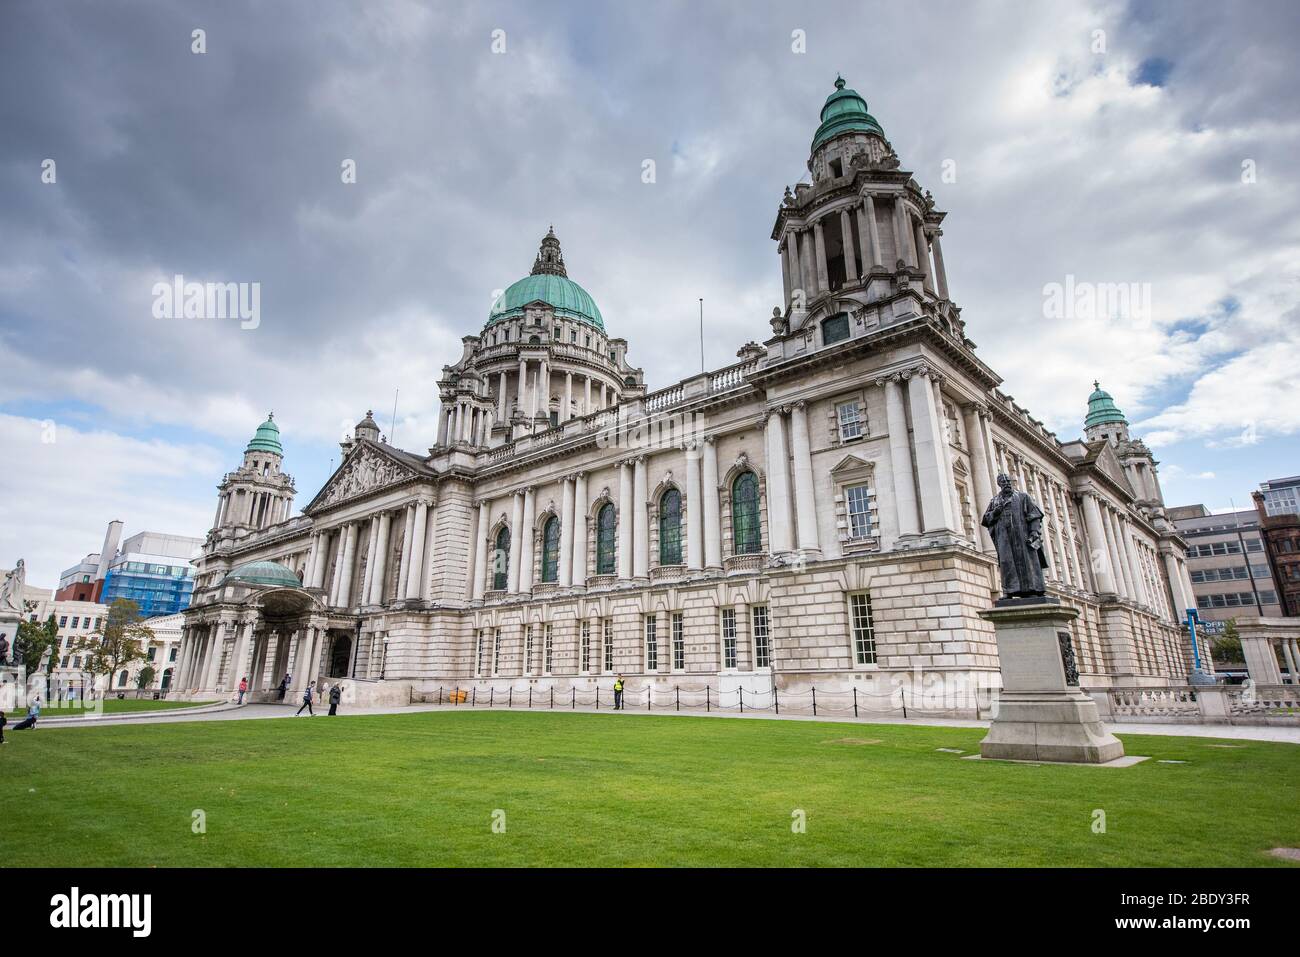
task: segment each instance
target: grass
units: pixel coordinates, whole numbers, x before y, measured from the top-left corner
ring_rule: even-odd
[[[103,700],[102,714],[116,714],[130,712],[147,712],[194,707],[214,702],[194,702],[173,700],[135,699],[108,698]],[[41,705],[41,720],[68,717],[80,717],[97,713],[94,708],[85,709],[79,700],[76,707]],[[19,721],[26,716],[26,709],[18,709],[6,712],[11,723]]]
[[[1153,759],[1128,769],[1111,769],[973,761],[937,748],[978,751],[979,729],[621,715],[518,713],[472,711],[66,728],[12,734],[0,753],[0,857],[8,866],[659,865],[1207,866],[1288,865],[1265,854],[1273,846],[1300,846],[1300,747],[1286,743],[1125,735],[1126,751]],[[806,812],[807,833],[792,833],[792,811]],[[506,812],[506,833],[490,829],[496,808]],[[1106,833],[1093,833],[1094,809],[1106,812]],[[206,814],[206,833],[192,833],[192,812]]]

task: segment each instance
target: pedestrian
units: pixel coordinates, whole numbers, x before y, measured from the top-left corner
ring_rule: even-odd
[[[309,683],[303,694],[302,703],[295,716],[300,715],[304,708],[308,710],[310,716],[314,716],[314,712],[312,709],[312,700],[314,687],[314,683]]]
[[[4,728],[7,723],[7,717],[3,711],[0,711],[0,744],[6,743],[4,739]]]
[[[40,714],[40,703],[38,697],[29,705],[26,718],[14,727],[15,731],[19,730],[34,729]]]
[[[616,678],[614,685],[614,697],[615,699],[614,710],[623,710],[624,677],[620,674]]]
[[[291,680],[291,675],[287,672],[278,686],[278,696],[277,700],[283,701],[284,699]]]
[[[242,705],[246,693],[248,689],[248,679],[246,675],[241,680],[238,687],[238,704]]]
[[[329,708],[328,715],[332,716],[336,715],[338,705],[341,699],[341,688],[336,684],[329,690]]]

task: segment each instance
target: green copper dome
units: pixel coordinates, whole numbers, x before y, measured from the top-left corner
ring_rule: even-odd
[[[811,149],[814,153],[820,146],[832,138],[847,132],[856,131],[873,133],[883,138],[884,133],[877,121],[868,113],[866,101],[854,90],[845,88],[845,81],[838,75],[835,84],[835,92],[828,97],[821,111],[821,123],[813,139]]]
[[[255,561],[238,566],[223,579],[223,583],[234,582],[266,587],[282,587],[301,588],[302,585],[297,576],[291,569],[279,563],[270,561]]]
[[[274,424],[272,412],[264,423],[260,425],[245,451],[249,452],[254,451],[271,452],[278,455],[283,456],[283,450],[280,440],[279,428]]]
[[[604,333],[603,318],[592,297],[580,285],[568,278],[559,243],[552,228],[543,240],[530,275],[512,284],[493,305],[489,315],[488,325],[520,315],[528,304],[539,301],[549,304],[558,316],[579,320],[595,327]]]
[[[1085,420],[1085,428],[1091,428],[1099,425],[1113,423],[1127,423],[1122,412],[1117,407],[1111,395],[1100,388],[1099,382],[1094,381],[1094,390],[1088,400],[1088,411]]]

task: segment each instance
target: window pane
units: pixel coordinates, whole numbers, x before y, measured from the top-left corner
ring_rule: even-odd
[[[851,624],[853,635],[856,664],[874,664],[876,660],[875,642],[869,594],[865,593],[850,595]]]
[[[615,555],[616,519],[614,506],[610,503],[606,503],[599,511],[597,525],[597,550],[596,575],[608,575],[615,573]]]
[[[847,487],[845,493],[849,524],[849,537],[855,539],[867,537],[871,534],[869,507],[869,488],[865,485]]]
[[[732,489],[733,530],[733,544],[735,554],[753,554],[761,551],[761,535],[759,509],[759,496],[757,476],[752,472],[745,472],[735,479]]]
[[[553,516],[546,521],[543,531],[542,576],[542,582],[556,582],[558,578],[558,566],[560,535],[560,523],[558,517]]]
[[[493,578],[493,590],[506,590],[508,583],[508,573],[510,546],[510,531],[508,527],[502,527],[498,533],[492,558]]]
[[[681,550],[681,496],[677,489],[668,489],[660,499],[659,530],[659,565],[678,565],[682,563]]]
[[[755,666],[759,668],[769,667],[771,663],[770,637],[768,627],[768,611],[767,606],[752,606],[751,616],[755,653]]]
[[[839,423],[839,428],[841,439],[849,439],[858,437],[863,434],[861,418],[861,407],[857,401],[840,404],[837,408]]]

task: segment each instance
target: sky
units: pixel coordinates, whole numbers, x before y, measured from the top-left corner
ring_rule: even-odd
[[[1290,384],[1300,366],[1300,60],[1300,5],[1284,0],[1235,7],[1212,2],[592,3],[255,2],[5,0],[0,18],[0,568],[26,558],[29,583],[53,587],[60,572],[99,547],[106,523],[202,537],[214,519],[216,486],[269,410],[274,412],[303,507],[339,462],[338,440],[370,409],[399,446],[422,452],[436,439],[437,378],[484,323],[495,293],[527,273],[548,226],[555,225],[571,277],[589,291],[653,391],[699,370],[698,299],[704,298],[706,365],[726,366],[744,342],[764,340],[783,289],[771,228],[785,187],[807,178],[808,147],[838,72],[865,98],[903,163],[946,213],[942,245],[951,291],[982,360],[1004,378],[1003,389],[1065,440],[1079,437],[1092,380],[1099,379],[1156,454],[1167,503],[1247,507],[1259,481],[1300,473],[1300,405]],[[258,284],[258,321],[157,316],[156,283],[185,280]],[[1081,304],[1049,309],[1047,289],[1068,283],[1075,289],[1134,285],[1136,307],[1089,315]]]

